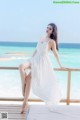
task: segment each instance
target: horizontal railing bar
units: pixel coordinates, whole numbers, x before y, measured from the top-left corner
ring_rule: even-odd
[[[0,101],[23,101],[25,99],[23,98],[0,98]],[[43,102],[43,100],[39,99],[28,99],[28,101],[31,101],[34,102],[32,101],[37,102]],[[62,100],[59,101],[61,102],[68,101],[66,99],[62,99]]]
[[[0,69],[6,69],[9,70],[7,69],[14,70],[18,70],[20,68],[18,67],[0,67]]]
[[[25,99],[23,98],[0,98],[0,101],[23,101]],[[40,99],[28,99],[29,102],[45,102]],[[68,100],[69,102],[74,103],[80,103],[80,100],[79,100],[72,99]],[[67,100],[68,99],[63,99],[61,100],[59,101],[61,102],[67,102]]]
[[[65,68],[67,69],[61,68],[53,68],[54,70],[59,71],[80,71],[80,69],[78,68]],[[20,68],[18,67],[0,67],[0,69],[9,69],[16,70]]]
[[[61,71],[80,71],[80,69],[78,68],[65,68],[67,69],[59,68],[53,68],[54,70]]]

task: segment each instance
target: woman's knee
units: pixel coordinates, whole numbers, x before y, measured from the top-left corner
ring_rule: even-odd
[[[22,64],[20,64],[19,67],[20,70],[24,68],[24,65]]]
[[[23,69],[31,68],[31,63],[29,62],[25,62],[27,63],[20,64],[19,67],[20,70]]]

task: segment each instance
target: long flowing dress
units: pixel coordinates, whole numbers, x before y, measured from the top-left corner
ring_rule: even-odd
[[[31,86],[33,93],[39,97],[44,101],[47,106],[54,105],[58,104],[61,99],[62,95],[61,88],[59,83],[59,79],[57,77],[53,68],[53,66],[48,54],[48,42],[50,41],[43,41],[45,42],[39,41],[36,48],[37,49],[37,53],[31,58],[30,57],[31,67]]]

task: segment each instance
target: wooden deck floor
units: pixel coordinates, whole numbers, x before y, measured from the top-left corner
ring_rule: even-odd
[[[22,114],[20,113],[21,109],[21,107],[23,106],[19,105],[8,104],[10,105],[3,104],[5,105],[1,104],[0,105],[0,115],[2,111],[3,112],[8,112],[8,119],[11,120],[25,120],[26,116],[26,114],[28,110],[27,110]]]

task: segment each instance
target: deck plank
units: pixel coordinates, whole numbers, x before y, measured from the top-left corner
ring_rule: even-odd
[[[19,113],[21,112],[21,109],[22,105],[16,105],[8,104],[10,105],[6,104],[0,104],[0,113],[3,112],[8,112],[8,119],[11,120],[25,120],[26,114],[27,111],[28,113],[28,109],[24,111],[24,113],[23,114]]]

